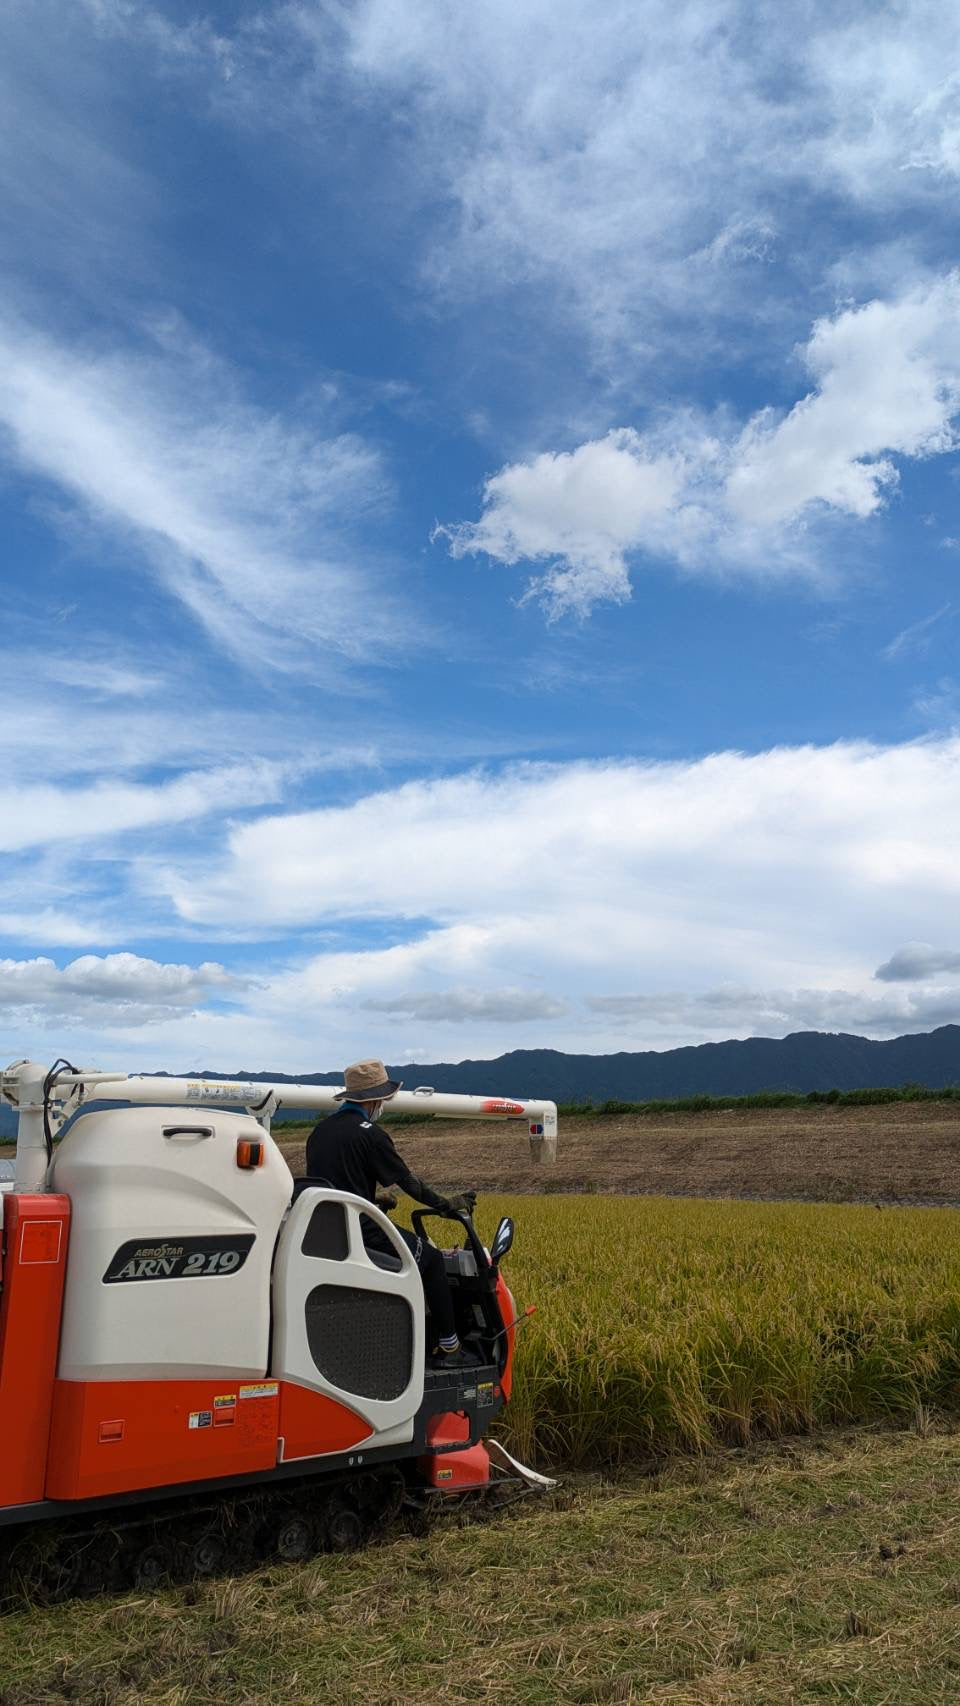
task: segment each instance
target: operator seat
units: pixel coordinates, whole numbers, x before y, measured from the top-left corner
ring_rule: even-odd
[[[365,1246],[369,1259],[375,1266],[384,1271],[398,1273],[403,1269],[400,1257],[392,1253]],[[308,1175],[294,1178],[291,1206],[305,1190],[316,1187],[333,1188],[330,1180],[322,1176]]]

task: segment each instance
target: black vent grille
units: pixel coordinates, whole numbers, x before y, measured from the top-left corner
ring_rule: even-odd
[[[341,1390],[376,1400],[387,1401],[398,1398],[408,1386],[412,1368],[413,1336],[413,1313],[406,1299],[395,1294],[334,1285],[315,1286],[305,1301],[307,1339],[313,1360],[321,1375]]]

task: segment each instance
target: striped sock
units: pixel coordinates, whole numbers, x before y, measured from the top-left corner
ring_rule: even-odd
[[[441,1351],[446,1354],[452,1354],[458,1350],[460,1344],[458,1334],[454,1334],[440,1338],[439,1343]]]

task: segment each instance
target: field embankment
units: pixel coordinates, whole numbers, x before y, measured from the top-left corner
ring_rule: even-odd
[[[594,1706],[619,1701],[655,1706],[810,1706],[825,1699],[857,1702],[859,1706],[954,1706],[960,1694],[960,1436],[879,1431],[762,1448],[671,1468],[659,1477],[604,1486],[596,1476],[567,1487],[552,1504],[529,1504],[490,1525],[445,1528],[424,1539],[402,1538],[361,1553],[263,1569],[254,1577],[21,1612],[0,1620],[0,1706],[220,1706],[228,1700],[252,1706],[427,1706],[483,1700],[494,1706]]]
[[[674,1112],[638,1115],[565,1115],[560,1120],[559,1162],[551,1169],[538,1168],[531,1162],[524,1125],[429,1121],[399,1126],[394,1137],[411,1164],[429,1180],[493,1191],[587,1191],[824,1201],[960,1204],[960,1103],[908,1101],[870,1106],[813,1105],[796,1108],[745,1108],[697,1113]],[[302,1143],[275,1128],[297,1171],[302,1170]]]

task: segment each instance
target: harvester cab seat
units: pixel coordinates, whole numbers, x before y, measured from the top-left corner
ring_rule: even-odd
[[[401,1272],[402,1264],[400,1257],[391,1252],[383,1251],[368,1245],[366,1247],[368,1258],[374,1265],[383,1271],[397,1273]]]
[[[368,1258],[375,1266],[386,1272],[400,1273],[403,1265],[399,1256],[391,1252],[366,1246]],[[317,1187],[329,1190],[333,1188],[330,1180],[325,1177],[317,1175],[308,1175],[294,1178],[291,1208],[306,1190]]]
[[[313,1187],[332,1188],[331,1181],[324,1177],[307,1175],[293,1178],[293,1192],[291,1198],[291,1206],[296,1202],[301,1194],[306,1190]]]

